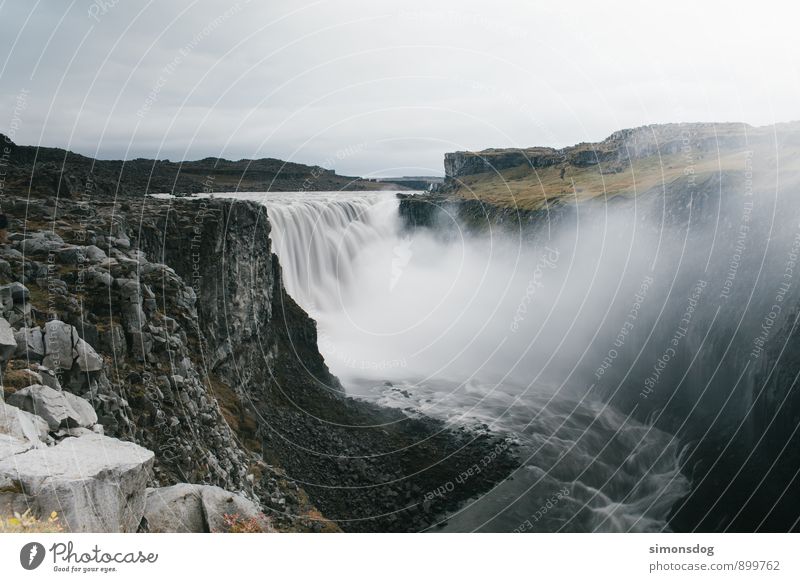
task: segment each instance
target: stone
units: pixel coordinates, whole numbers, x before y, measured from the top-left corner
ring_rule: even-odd
[[[42,330],[38,327],[25,327],[14,333],[17,346],[15,357],[24,358],[39,362],[45,357],[45,348],[43,339]]]
[[[137,332],[135,331],[130,333],[130,347],[132,355],[136,361],[145,362],[152,351],[153,345],[152,336],[147,333]]]
[[[140,332],[146,321],[146,315],[140,303],[134,303],[124,302],[121,307],[122,317],[126,331],[133,332]]]
[[[96,269],[92,267],[86,270],[85,276],[86,284],[103,287],[110,287],[113,283],[113,277],[107,271]]]
[[[56,260],[59,264],[70,265],[78,265],[85,262],[86,258],[81,247],[67,247],[61,249],[56,252]]]
[[[21,283],[17,282],[14,282],[6,286],[6,287],[10,289],[12,299],[14,303],[21,303],[28,300],[30,293],[27,287]]]
[[[122,326],[116,323],[111,323],[107,328],[99,333],[99,340],[98,347],[103,351],[113,356],[115,360],[123,358],[127,350],[127,345],[124,330]]]
[[[5,434],[0,434],[0,464],[7,459],[12,458],[22,453],[24,453],[34,448],[32,443],[26,439],[22,439]],[[0,474],[0,481],[2,481],[2,474]]]
[[[104,361],[89,344],[79,337],[77,330],[73,326],[57,320],[45,323],[45,336],[46,354],[43,362],[45,366],[54,370],[71,370],[77,364],[81,372],[94,372],[102,370],[104,366]]]
[[[224,519],[225,515],[235,515],[243,521],[255,520],[263,531],[269,531],[268,521],[255,503],[244,497],[215,486],[182,483],[169,487],[148,489],[145,512],[148,528],[151,533],[166,532],[188,533],[223,532],[227,529]]]
[[[56,390],[62,390],[58,376],[54,372],[48,368],[39,364],[36,366],[37,372],[41,379],[40,383]]]
[[[24,255],[37,254],[43,254],[55,251],[62,247],[63,243],[60,239],[56,240],[52,240],[42,237],[34,236],[25,240],[20,243],[20,249]]]
[[[0,367],[4,367],[7,362],[14,354],[17,348],[17,343],[11,326],[5,318],[0,318]]]
[[[0,401],[0,433],[23,440],[27,441],[35,447],[45,446],[48,441],[48,433],[49,427],[47,422],[40,417]]]
[[[103,261],[108,258],[106,252],[94,245],[90,245],[83,248],[85,256],[92,262],[99,262]]]
[[[44,332],[46,344],[46,354],[43,362],[45,366],[56,371],[65,370],[71,370],[74,364],[73,349],[74,341],[77,337],[77,334],[73,332],[72,326],[57,320],[53,320],[46,323]]]
[[[136,531],[144,514],[146,485],[150,478],[154,459],[154,453],[135,444],[95,434],[88,434],[79,438],[66,438],[56,446],[19,453],[0,461],[0,481],[6,478],[35,499],[43,516],[53,511],[58,512],[61,523],[71,532],[128,533]]]
[[[69,392],[64,391],[63,394],[69,405],[79,416],[79,427],[90,427],[96,424],[98,419],[97,415],[92,404],[85,399]]]
[[[204,486],[201,491],[201,498],[210,531],[222,532],[226,530],[224,515],[235,515],[244,520],[256,520],[263,531],[268,531],[269,527],[266,518],[255,503],[242,496],[228,492],[218,487],[210,486]]]
[[[199,489],[203,486],[181,483],[170,487],[154,488],[147,488],[145,511],[144,515],[150,533],[209,533],[208,525],[203,512]]]
[[[60,428],[87,427],[97,422],[97,417],[91,405],[80,397],[42,385],[34,385],[18,390],[8,397],[8,403],[23,410],[39,416],[46,421],[50,429],[54,431]]]

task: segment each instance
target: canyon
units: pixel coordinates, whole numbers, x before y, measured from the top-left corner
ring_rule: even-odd
[[[445,180],[430,193],[341,192],[334,178],[307,192],[302,174],[278,185],[298,192],[267,195],[263,176],[234,193],[162,176],[153,187],[136,172],[113,189],[87,159],[75,164],[75,183],[106,184],[97,189],[70,186],[68,196],[59,196],[64,172],[34,164],[29,152],[19,147],[1,205],[11,221],[9,243],[0,250],[5,438],[0,470],[0,511],[31,509],[46,516],[78,477],[65,471],[58,488],[45,494],[37,487],[36,458],[120,448],[114,482],[127,484],[128,498],[106,507],[107,521],[86,518],[88,501],[63,516],[70,529],[117,531],[220,531],[234,527],[223,518],[235,513],[259,531],[787,531],[798,529],[797,340],[798,294],[794,278],[800,246],[796,192],[800,182],[800,133],[796,123],[757,128],[739,124],[674,124],[621,130],[603,141],[564,148],[496,149],[445,154]],[[196,196],[148,196],[172,192]]]

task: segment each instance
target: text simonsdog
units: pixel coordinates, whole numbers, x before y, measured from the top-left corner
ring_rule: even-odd
[[[707,547],[697,544],[694,546],[665,546],[657,545],[649,547],[649,553],[654,554],[661,554],[665,553],[678,554],[704,554],[710,557],[714,556],[714,547],[712,546]]]

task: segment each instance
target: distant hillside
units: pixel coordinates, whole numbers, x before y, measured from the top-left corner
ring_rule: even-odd
[[[0,134],[0,165],[5,173],[5,188],[10,192],[27,193],[29,188],[33,194],[51,195],[55,192],[64,197],[72,197],[84,193],[91,195],[140,195],[146,193],[164,193],[185,194],[202,192],[330,190],[379,190],[385,186],[355,177],[341,176],[327,169],[268,158],[233,161],[215,158],[210,158],[182,163],[138,158],[133,160],[98,160],[61,149],[16,145],[7,136]]]
[[[599,143],[584,143],[561,149],[538,147],[519,149],[490,149],[477,152],[454,152],[445,155],[446,180],[438,192],[469,199],[477,199],[499,205],[514,205],[526,209],[537,209],[550,202],[575,202],[592,198],[636,194],[690,175],[699,179],[710,174],[729,171],[746,171],[746,151],[758,151],[757,162],[761,169],[777,165],[780,151],[780,170],[800,169],[800,123],[794,122],[772,126],[754,127],[739,123],[698,123],[653,125],[618,131]]]

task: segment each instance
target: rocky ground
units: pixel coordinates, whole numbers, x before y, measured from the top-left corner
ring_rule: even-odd
[[[0,420],[0,510],[4,515],[29,509],[41,516],[57,510],[68,529],[78,531],[415,531],[428,527],[450,509],[485,490],[516,467],[512,447],[496,436],[455,429],[429,419],[417,419],[346,397],[316,349],[316,325],[284,291],[277,258],[271,253],[265,209],[257,204],[217,200],[159,200],[130,195],[113,202],[87,197],[58,201],[52,196],[6,197],[2,209],[12,219],[8,243],[0,246],[0,360],[4,400]],[[484,468],[447,493],[442,486],[478,464]]]

